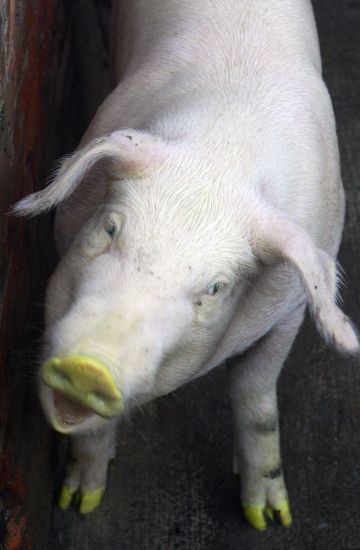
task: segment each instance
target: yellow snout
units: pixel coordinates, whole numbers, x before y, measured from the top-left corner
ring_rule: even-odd
[[[123,410],[123,400],[121,395],[116,386],[111,374],[105,366],[98,360],[88,357],[80,356],[53,357],[44,363],[41,370],[41,378],[44,383],[84,407],[105,418],[109,418],[118,414]]]

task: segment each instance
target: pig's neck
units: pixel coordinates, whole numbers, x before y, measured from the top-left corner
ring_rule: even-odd
[[[152,0],[151,9],[140,0],[132,0],[130,17],[125,26],[119,33],[124,35],[124,61],[118,64],[117,78],[121,82],[104,103],[84,137],[83,142],[123,127],[148,129],[168,139],[200,139],[213,129],[214,134],[219,133],[215,123],[220,116],[224,118],[229,131],[239,128],[239,120],[235,117],[234,103],[249,105],[249,98],[258,103],[260,94],[258,74],[262,74],[262,82],[267,83],[264,73],[269,74],[269,81],[277,80],[277,91],[283,79],[285,84],[287,76],[286,67],[299,61],[304,66],[304,21],[311,24],[312,19],[308,0],[267,0],[265,10],[263,0],[225,0],[219,3],[208,0],[196,1]],[[316,45],[309,31],[307,39],[309,58],[315,65],[319,64]],[[119,58],[122,54],[123,44],[118,46]],[[226,121],[227,112],[232,113]]]

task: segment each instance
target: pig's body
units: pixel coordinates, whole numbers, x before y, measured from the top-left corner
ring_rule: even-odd
[[[56,240],[63,259],[49,286],[47,305],[47,357],[80,354],[106,361],[126,404],[147,400],[170,391],[229,359],[231,393],[236,423],[235,444],[235,470],[241,469],[242,501],[247,518],[255,527],[264,528],[263,510],[266,505],[279,511],[282,524],[291,522],[280,464],[276,396],[276,379],[302,321],[306,303],[310,302],[319,330],[338,347],[353,352],[358,343],[347,320],[334,305],[336,258],[345,214],[333,112],[326,88],[321,78],[321,62],[311,6],[309,0],[183,0],[130,1],[120,8],[114,33],[116,78],[119,83],[97,112],[80,145],[79,161],[84,147],[91,153],[95,138],[119,144],[127,151],[125,177],[119,164],[104,178],[104,170],[89,171],[77,188],[57,210]],[[76,442],[77,456],[85,456],[76,471],[71,467],[62,497],[63,506],[69,503],[73,491],[80,487],[85,498],[103,489],[108,458],[113,455],[113,421],[103,425],[94,418],[62,431],[73,432],[103,426],[96,439],[84,435]],[[123,261],[103,270],[95,253],[86,272],[81,266],[91,254],[81,243],[95,209],[108,203],[124,217],[121,251]],[[220,286],[213,285],[188,308],[182,301],[186,285],[209,281],[211,269],[220,276]],[[97,311],[112,318],[112,304],[99,303],[105,286],[118,306],[117,320],[105,331],[92,329]],[[148,146],[140,167],[146,174],[135,178],[139,152],[148,142],[139,131],[147,133],[165,145]],[[42,387],[43,402],[50,419],[55,413],[48,387]],[[99,438],[103,443],[102,468],[90,457]],[[221,304],[209,298],[232,281],[233,287]],[[161,351],[153,343],[156,326],[163,336]],[[117,340],[124,342],[117,356],[112,347]],[[52,201],[44,193],[45,201],[37,210],[46,209]],[[165,156],[160,168],[153,158]],[[77,276],[82,280],[74,286],[71,280]],[[83,512],[95,507],[84,504]],[[86,330],[77,328],[85,320]],[[106,153],[97,153],[101,162]]]
[[[264,5],[263,0],[182,2],[161,0],[150,3],[146,1],[124,3],[118,14],[115,32],[116,78],[120,83],[101,106],[81,142],[82,147],[93,139],[124,127],[145,129],[168,140],[180,140],[196,151],[197,160],[203,164],[210,184],[220,179],[231,186],[224,215],[235,220],[240,213],[234,213],[233,190],[241,197],[250,198],[254,188],[305,228],[320,247],[335,257],[338,250],[343,223],[344,203],[339,167],[334,118],[327,90],[321,78],[321,64],[317,37],[310,1],[270,0]],[[269,331],[304,299],[303,288],[281,267],[277,270],[272,267],[265,269],[256,286],[251,287],[214,354],[203,366],[202,373],[247,348]],[[104,199],[106,181],[95,185],[90,175],[66,203],[58,209],[57,238],[60,251],[66,249],[95,206]],[[172,377],[165,383],[161,375],[162,384],[156,384],[155,395],[166,393],[183,382],[182,377]],[[185,381],[194,368],[187,357],[187,368],[182,370]],[[191,188],[195,183],[190,178],[180,184]],[[284,291],[284,284],[289,286],[290,293]]]

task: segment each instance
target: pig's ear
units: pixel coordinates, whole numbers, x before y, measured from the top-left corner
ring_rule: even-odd
[[[169,146],[150,134],[133,130],[120,130],[92,141],[85,147],[78,150],[73,154],[62,161],[51,183],[42,190],[26,197],[17,203],[12,209],[13,214],[25,216],[32,216],[49,210],[69,197],[81,181],[86,172],[98,162],[103,159],[109,159],[116,168],[117,173],[127,175],[142,175],[147,170],[155,167],[166,159]]]
[[[267,262],[282,260],[287,262],[293,266],[300,276],[306,288],[310,309],[315,320],[318,330],[326,340],[340,351],[352,353],[359,351],[359,341],[355,331],[350,321],[335,303],[337,288],[337,275],[335,261],[325,252],[317,248],[311,238],[303,228],[289,219],[284,214],[266,206],[259,208],[251,225],[251,245],[256,256],[261,260]]]

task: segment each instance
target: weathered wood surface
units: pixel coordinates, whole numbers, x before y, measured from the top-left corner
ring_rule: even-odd
[[[54,504],[60,486],[66,449],[66,440],[50,432],[44,425],[34,392],[27,389],[28,381],[24,375],[22,390],[26,395],[18,428],[23,432],[23,444],[17,451],[25,474],[25,509],[31,528],[31,548],[38,550],[110,550],[263,550],[360,550],[360,362],[358,358],[344,358],[326,348],[315,332],[312,324],[307,320],[288,360],[279,385],[284,466],[294,515],[294,525],[289,529],[272,526],[264,533],[253,531],[243,520],[238,499],[238,483],[231,473],[232,421],[226,391],[225,372],[221,369],[140,411],[119,430],[118,455],[109,477],[108,491],[99,510],[87,517],[80,517],[75,511],[61,512]],[[348,199],[347,219],[340,259],[346,273],[347,286],[343,293],[345,309],[360,328],[360,266],[358,259],[360,204],[360,110],[359,94],[360,78],[360,2],[352,0],[314,0],[322,48],[325,78],[331,92],[337,116],[344,182]]]
[[[60,107],[58,99],[63,96],[63,75],[67,50],[66,45],[67,32],[62,25],[64,11],[57,0],[7,0],[0,2],[0,386],[1,390],[0,405],[0,545],[10,550],[16,550],[24,543],[28,520],[23,503],[26,489],[17,455],[22,443],[21,416],[24,390],[19,387],[20,364],[25,348],[26,337],[29,333],[29,325],[23,324],[28,312],[27,305],[38,284],[33,264],[39,257],[36,252],[39,242],[36,238],[37,221],[28,223],[5,215],[10,203],[40,186],[49,167],[49,163],[57,148],[56,132],[49,130],[51,124],[57,125]]]
[[[68,0],[0,0],[0,549],[14,550],[31,546],[32,531],[42,533],[41,524],[46,525],[50,508],[45,495],[51,495],[52,478],[46,478],[46,472],[51,471],[48,460],[49,431],[30,406],[28,398],[34,394],[35,381],[34,370],[38,350],[34,340],[39,338],[41,323],[40,307],[45,281],[55,260],[51,238],[51,218],[45,217],[30,222],[4,215],[11,203],[43,185],[53,160],[76,145],[79,135],[108,87],[107,53],[102,44],[97,14],[108,1],[102,0],[100,7],[93,0],[78,0],[75,4]],[[77,79],[77,66],[85,66],[75,54],[81,50],[78,46],[84,35],[79,27],[84,19],[89,26],[95,18],[96,24],[92,26],[94,68],[100,80],[96,86],[84,78]],[[40,512],[30,519],[27,506]],[[88,86],[85,103],[82,85]],[[35,449],[30,445],[33,437],[36,445]],[[45,504],[42,508],[37,502],[38,498]],[[30,439],[22,438],[27,433]]]

